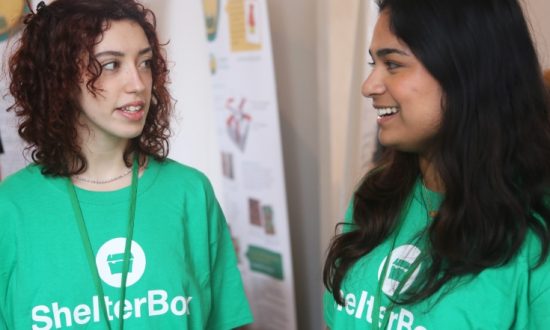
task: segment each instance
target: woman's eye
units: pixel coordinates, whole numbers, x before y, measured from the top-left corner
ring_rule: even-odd
[[[152,59],[148,59],[144,61],[139,65],[143,68],[144,68],[148,69],[151,68],[152,64]]]
[[[114,61],[106,63],[105,62],[102,66],[103,70],[106,70],[111,71],[117,69],[119,66],[118,62]]]
[[[386,61],[385,64],[388,70],[391,70],[399,68],[401,65],[398,64],[394,62],[390,61]]]

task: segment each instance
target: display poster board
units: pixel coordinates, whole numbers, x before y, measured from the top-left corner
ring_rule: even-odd
[[[293,276],[280,130],[267,6],[266,0],[203,0],[209,50],[216,128],[220,149],[220,166],[222,173],[223,209],[230,225],[233,240],[239,259],[239,266],[255,319],[251,329],[274,330],[296,330],[296,321]]]
[[[5,111],[11,104],[12,100],[8,93],[8,81],[6,71],[7,52],[21,26],[21,17],[27,10],[25,0],[11,0],[7,1],[0,1],[0,59],[2,64],[0,74],[0,180],[6,176],[16,171],[25,166],[25,161],[23,157],[23,144],[17,133],[17,122],[15,116],[12,112],[9,113]]]

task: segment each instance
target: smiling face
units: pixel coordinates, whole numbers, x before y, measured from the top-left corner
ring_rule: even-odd
[[[81,107],[79,134],[86,143],[88,136],[96,142],[102,141],[119,142],[125,143],[129,139],[139,136],[143,129],[151,101],[152,85],[152,75],[151,66],[152,52],[147,38],[142,28],[135,22],[128,20],[112,21],[109,28],[104,32],[101,41],[96,45],[94,54],[102,68],[102,72],[94,85],[98,91],[95,95],[87,89],[86,84],[90,77],[85,74],[80,85],[81,93],[78,101]]]
[[[363,84],[362,89],[363,95],[372,99],[374,107],[378,111],[379,140],[382,145],[395,148],[400,151],[413,152],[421,154],[429,151],[430,141],[438,131],[442,115],[442,91],[439,84],[414,55],[406,44],[397,38],[390,29],[389,11],[383,10],[380,15],[376,24],[369,52],[373,59],[373,70]]]

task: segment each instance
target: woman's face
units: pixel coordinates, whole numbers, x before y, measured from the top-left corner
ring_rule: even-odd
[[[90,78],[85,74],[80,85],[81,94],[79,100],[81,108],[80,123],[89,129],[80,130],[80,132],[90,132],[94,140],[98,142],[103,140],[124,141],[139,136],[143,129],[151,101],[152,85],[152,76],[151,67],[152,51],[147,38],[142,28],[135,22],[128,20],[112,21],[109,29],[104,32],[103,37],[95,49],[95,56],[102,67],[102,72],[95,85],[99,92],[94,96],[86,87],[86,83]]]
[[[421,153],[428,151],[430,145],[430,141],[438,131],[442,115],[442,91],[440,85],[430,74],[423,65],[413,54],[409,48],[390,31],[389,14],[386,10],[381,13],[375,26],[373,37],[369,51],[373,60],[373,70],[363,84],[362,89],[363,95],[373,99],[373,105],[378,114],[379,140],[382,145],[395,148],[402,151]]]

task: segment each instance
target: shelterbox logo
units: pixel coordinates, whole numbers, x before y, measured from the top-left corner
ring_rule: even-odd
[[[190,315],[191,296],[173,295],[164,289],[149,290],[140,297],[124,299],[124,314],[120,317],[119,312],[121,301],[113,300],[108,296],[103,297],[107,311],[107,316],[110,321],[121,317],[125,319],[162,316],[170,313],[176,316],[186,317]],[[32,330],[45,330],[78,327],[92,323],[103,323],[103,313],[99,304],[100,298],[96,295],[88,298],[83,298],[81,304],[62,304],[58,300],[46,305],[37,305],[32,310]],[[96,263],[100,277],[107,285],[116,288],[120,288],[123,269],[125,238],[115,238],[102,245],[96,254]],[[137,283],[144,274],[146,266],[146,257],[144,251],[137,242],[132,241],[127,281],[127,287]]]
[[[420,256],[421,252],[419,248],[413,245],[404,245],[394,249],[389,256],[391,258],[386,257],[379,266],[378,275],[379,281],[383,281],[382,291],[391,298],[394,295],[396,290],[400,284],[400,280],[403,279],[408,272],[413,271],[406,283],[403,286],[400,293],[404,293],[415,281],[421,269],[421,264],[414,270],[410,268],[419,256]],[[384,279],[381,279],[384,266],[386,262],[389,262]]]
[[[116,238],[107,242],[100,247],[96,256],[96,263],[99,275],[104,282],[109,285],[116,288],[120,288],[123,269],[124,253],[126,238]],[[138,243],[132,240],[127,282],[125,286],[129,287],[137,282],[142,276],[145,270],[146,264],[146,259],[144,251]]]
[[[370,292],[366,289],[356,288],[354,292],[345,292],[341,289],[340,293],[345,302],[344,306],[340,305],[335,302],[336,311],[347,314],[350,318],[354,318],[360,321],[352,321],[357,322],[366,328],[366,324],[373,324],[374,320],[373,316],[377,314],[380,315],[378,327],[382,326],[382,323],[385,318],[389,318],[386,329],[397,330],[428,330],[424,325],[420,325],[413,312],[402,306],[393,306],[389,311],[387,306],[381,305],[383,301],[378,301],[381,297],[374,291]],[[403,293],[407,291],[417,278],[422,267],[422,263],[419,263],[416,269],[413,268],[416,260],[421,256],[421,250],[417,247],[413,245],[405,245],[395,248],[388,257],[384,258],[379,267],[377,276],[378,280],[383,282],[382,290],[389,298],[393,297],[404,278],[409,277],[403,285],[399,293]],[[384,274],[384,265],[388,263]],[[374,310],[378,304],[380,310]]]

